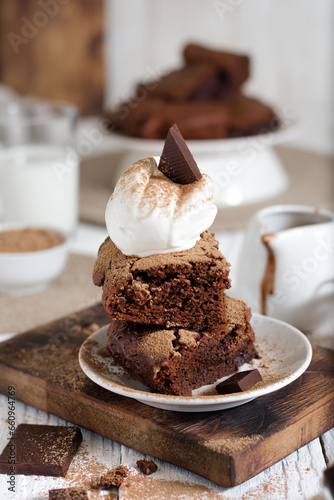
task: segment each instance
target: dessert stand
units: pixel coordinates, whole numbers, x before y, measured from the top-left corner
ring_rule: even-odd
[[[200,169],[211,177],[215,202],[218,208],[238,206],[268,200],[284,192],[290,183],[284,167],[272,146],[281,144],[295,137],[297,130],[297,123],[291,120],[286,124],[282,124],[280,128],[274,131],[252,136],[224,139],[200,140],[191,140],[187,141],[190,150],[194,156]],[[117,163],[112,171],[111,185],[115,182],[127,167],[139,159],[151,156],[160,156],[165,141],[136,138],[109,132],[103,132],[103,138],[90,156],[96,156],[100,154],[115,153],[119,154]]]

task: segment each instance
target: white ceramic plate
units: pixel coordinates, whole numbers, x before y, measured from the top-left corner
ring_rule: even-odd
[[[93,333],[82,345],[79,354],[79,360],[81,367],[87,376],[98,385],[112,392],[128,397],[157,408],[168,410],[187,412],[200,412],[227,409],[244,404],[256,398],[273,392],[289,384],[299,377],[307,369],[312,357],[312,348],[304,334],[295,328],[281,321],[254,313],[252,323],[256,337],[256,346],[262,358],[241,366],[240,371],[252,368],[258,368],[264,380],[245,392],[226,395],[218,395],[214,389],[215,385],[228,377],[223,377],[214,384],[194,390],[192,396],[171,396],[153,393],[149,392],[149,388],[129,374],[126,370],[116,364],[113,358],[105,355],[105,348],[108,325]]]

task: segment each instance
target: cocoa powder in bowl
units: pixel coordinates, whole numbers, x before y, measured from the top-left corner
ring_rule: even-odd
[[[57,231],[49,229],[29,228],[23,229],[13,229],[2,231],[0,231],[0,252],[13,253],[18,253],[38,251],[47,249],[63,243],[64,239]]]

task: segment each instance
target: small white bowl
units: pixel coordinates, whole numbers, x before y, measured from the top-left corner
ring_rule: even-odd
[[[65,238],[62,244],[43,250],[13,253],[9,252],[0,252],[0,294],[9,295],[27,295],[39,293],[45,289],[51,281],[59,275],[63,271],[68,257],[70,242],[68,237],[61,235]],[[24,227],[10,224],[0,224],[0,231],[23,228]]]

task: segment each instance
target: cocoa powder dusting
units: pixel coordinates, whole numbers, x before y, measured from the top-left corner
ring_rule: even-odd
[[[157,479],[153,477],[144,477],[131,470],[129,475],[120,487],[120,497],[124,500],[159,500],[163,499],[176,500],[184,499],[199,500],[229,500],[233,498],[240,498],[240,500],[254,500],[274,498],[287,498],[286,472],[273,472],[270,478],[257,486],[246,489],[245,484],[233,487],[232,496],[228,495],[232,490],[223,488],[213,484],[208,485],[179,480],[173,480]],[[290,464],[286,464],[286,471]]]
[[[142,500],[181,499],[204,500],[221,500],[226,497],[217,492],[217,487],[210,488],[204,485],[176,480],[154,479],[156,478],[146,477],[132,473],[123,483],[120,488],[120,492],[122,500]]]
[[[29,228],[25,229],[4,231],[0,232],[0,252],[19,253],[44,250],[61,244],[64,240],[60,234],[56,231],[33,228]]]
[[[191,330],[180,329],[178,332],[179,337],[178,340],[179,344],[187,346],[194,346],[194,348],[197,344],[196,340],[197,341],[200,336],[198,332],[190,331]]]
[[[153,331],[143,337],[138,346],[138,351],[143,352],[157,361],[163,361],[167,357],[173,353],[174,349],[173,344],[173,340],[175,340],[175,335],[173,331],[167,330],[159,330],[157,331]]]
[[[60,334],[58,338],[51,339],[49,344],[34,347],[28,351],[22,349],[16,353],[17,360],[16,365],[18,369],[23,369],[28,368],[30,373],[38,376],[54,384],[66,387],[70,386],[73,391],[83,390],[89,381],[80,366],[78,361],[74,363],[67,362],[73,355],[73,351],[74,347],[70,345],[63,347],[62,342],[66,345],[67,341],[66,335]],[[50,343],[53,339],[55,343]],[[49,369],[52,364],[52,370]],[[61,357],[59,354],[61,350]]]
[[[100,477],[108,471],[108,466],[98,461],[95,457],[91,457],[89,452],[87,450],[87,446],[83,443],[79,449],[77,454],[74,458],[65,478],[66,482],[66,486],[84,486],[88,489],[93,478]]]
[[[150,214],[157,208],[168,217],[172,216],[175,219],[179,217],[185,206],[188,211],[192,209],[191,203],[193,198],[193,202],[197,207],[198,201],[198,196],[194,193],[198,192],[205,193],[206,198],[202,196],[200,202],[207,203],[213,200],[210,190],[206,188],[209,179],[207,175],[203,174],[202,178],[190,184],[179,184],[171,180],[160,171],[154,158],[149,157],[138,161],[130,166],[121,176],[115,188],[113,195],[120,199],[130,198],[137,203],[138,212],[137,216],[139,220]]]
[[[251,448],[252,446],[256,444],[260,441],[261,437],[260,435],[255,434],[253,435],[240,436],[234,435],[229,436],[223,435],[220,439],[217,434],[212,438],[209,439],[204,442],[205,446],[216,452],[231,455],[243,451],[247,448]]]

